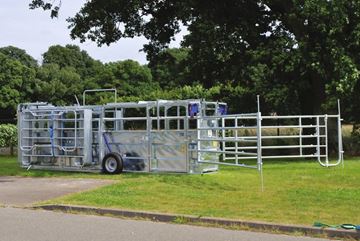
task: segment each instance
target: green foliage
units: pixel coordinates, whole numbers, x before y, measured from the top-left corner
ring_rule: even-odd
[[[43,54],[43,64],[57,64],[61,68],[70,67],[74,68],[79,75],[83,78],[86,78],[95,75],[102,65],[100,61],[97,61],[90,57],[86,51],[82,51],[78,46],[74,45],[66,45],[65,47],[58,45],[53,46],[49,47],[48,51]]]
[[[0,124],[0,147],[13,147],[17,145],[17,129],[16,125],[10,124]]]
[[[75,103],[75,99],[74,95],[81,93],[83,88],[81,78],[80,76],[73,67],[67,67],[61,68],[56,64],[45,64],[41,67],[40,67],[37,73],[38,83],[38,88],[37,99],[40,101],[46,101],[58,105],[63,105]]]
[[[24,65],[30,68],[34,68],[38,67],[38,63],[37,62],[34,58],[27,54],[25,50],[17,48],[13,46],[7,46],[9,47],[4,47],[0,48],[0,53],[1,53],[12,59],[17,60]]]
[[[141,66],[138,62],[131,60],[126,60],[124,61],[114,62],[105,65],[106,77],[108,77],[101,80],[100,85],[106,88],[117,88],[120,95],[135,96],[139,96],[157,89],[160,87],[156,81],[152,81],[152,77],[150,69],[146,66]]]
[[[21,101],[25,101],[29,98],[33,91],[32,86],[34,79],[35,74],[35,70],[28,67],[24,65],[20,62],[0,53],[0,109],[3,112],[1,116],[2,118],[9,119],[14,116],[17,106]]]
[[[158,81],[162,88],[168,89],[173,88],[180,85],[187,84],[191,84],[190,80],[189,72],[189,68],[187,64],[189,49],[183,48],[178,49],[174,48],[170,48],[172,49],[167,49],[159,53],[157,57],[151,60],[148,65],[151,70],[152,75],[154,80]]]
[[[160,83],[161,87],[171,88],[175,85],[199,83],[207,88],[228,82],[232,85],[248,89],[252,96],[255,92],[262,95],[268,109],[276,109],[280,112],[290,112],[299,111],[305,114],[315,114],[334,107],[336,98],[347,100],[357,98],[352,94],[360,79],[359,75],[360,25],[360,3],[356,1],[295,0],[285,1],[202,1],[196,0],[176,1],[139,1],[111,0],[105,1],[91,0],[86,2],[81,10],[73,17],[69,19],[72,37],[83,41],[89,39],[101,45],[115,42],[122,38],[144,35],[150,42],[143,47],[147,53],[153,75]],[[181,45],[188,50],[185,59],[172,51],[163,51],[179,31],[182,23],[189,31]],[[46,10],[59,10],[58,4],[48,1],[32,0],[32,8],[40,7]],[[346,111],[347,117],[351,116],[350,111]],[[353,107],[352,112],[360,109]]]

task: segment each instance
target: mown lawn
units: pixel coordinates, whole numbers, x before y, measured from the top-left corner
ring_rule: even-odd
[[[345,167],[327,168],[320,167],[315,161],[265,161],[264,168],[265,191],[261,192],[259,174],[254,170],[230,167],[224,167],[217,173],[202,175],[156,174],[125,174],[114,176],[109,176],[101,174],[69,173],[45,171],[25,170],[18,167],[15,158],[9,157],[0,157],[0,175],[43,176],[60,176],[114,179],[120,181],[115,184],[90,191],[70,195],[57,199],[49,201],[51,203],[84,205],[125,209],[154,211],[167,213],[188,214],[203,216],[222,217],[246,220],[252,220],[282,223],[312,225],[314,221],[319,221],[332,224],[351,223],[360,224],[360,158],[345,160]]]

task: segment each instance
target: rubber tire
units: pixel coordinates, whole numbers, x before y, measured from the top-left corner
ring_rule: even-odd
[[[112,152],[104,156],[103,160],[102,161],[102,172],[108,174],[118,174],[122,173],[123,169],[123,162],[122,158],[118,153]],[[115,160],[117,164],[117,166],[115,170],[114,171],[108,170],[106,168],[106,161],[110,158],[111,158]]]

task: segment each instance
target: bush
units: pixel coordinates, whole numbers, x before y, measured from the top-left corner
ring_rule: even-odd
[[[11,155],[15,154],[14,153],[13,147],[17,145],[17,129],[16,125],[10,124],[1,124],[0,127],[0,147],[10,147],[10,148]]]

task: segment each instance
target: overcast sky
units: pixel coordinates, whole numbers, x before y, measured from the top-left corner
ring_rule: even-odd
[[[94,58],[106,62],[129,59],[133,59],[138,61],[143,64],[146,63],[146,57],[144,53],[139,51],[146,42],[146,38],[123,39],[109,46],[98,47],[95,43],[88,41],[82,44],[77,40],[71,40],[69,34],[70,30],[67,28],[68,24],[66,21],[67,17],[74,16],[86,0],[63,0],[59,16],[56,20],[50,18],[49,12],[45,12],[39,9],[35,10],[29,10],[28,4],[32,1],[28,0],[0,0],[0,47],[11,45],[25,50],[32,56],[39,61],[41,61],[43,52],[46,52],[49,46],[57,44],[61,45],[70,44],[74,44],[79,45],[81,49],[85,50]],[[182,34],[179,34],[175,42],[170,45],[173,47],[178,47]]]

